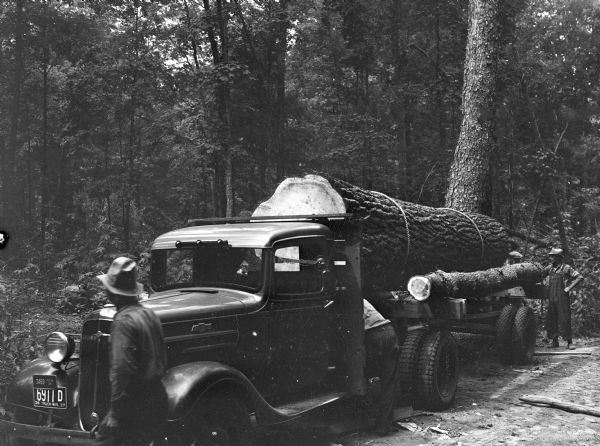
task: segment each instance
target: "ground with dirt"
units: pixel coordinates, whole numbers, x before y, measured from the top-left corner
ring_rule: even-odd
[[[600,418],[544,407],[538,407],[519,402],[519,397],[525,394],[541,395],[597,408],[600,401],[600,339],[576,340],[578,349],[571,353],[589,352],[591,355],[535,356],[534,364],[510,366],[502,365],[496,356],[489,338],[472,336],[458,338],[461,349],[462,366],[458,392],[453,406],[448,411],[437,413],[422,413],[396,422],[398,430],[382,437],[367,432],[350,434],[340,437],[317,437],[309,435],[302,437],[292,434],[278,437],[277,444],[289,446],[323,446],[327,445],[360,446],[390,446],[432,444],[441,445],[519,445],[523,444],[556,445],[600,445]],[[559,351],[568,352],[565,348],[549,349],[540,341],[536,350],[541,353]]]

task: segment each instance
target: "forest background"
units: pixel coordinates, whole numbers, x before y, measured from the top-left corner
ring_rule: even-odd
[[[103,299],[94,275],[106,270],[110,261],[121,253],[139,258],[143,272],[150,242],[159,234],[184,224],[188,218],[240,215],[252,211],[285,177],[318,170],[410,202],[443,207],[451,166],[461,127],[461,101],[469,11],[467,0],[38,0],[0,0],[0,227],[12,237],[0,255],[0,348],[15,367],[36,348],[33,343],[24,354],[13,321],[27,305],[49,305],[68,313],[87,311]],[[587,280],[574,294],[574,326],[579,335],[600,330],[599,254],[600,242],[600,3],[596,0],[501,1],[496,24],[500,34],[495,104],[488,117],[495,125],[484,212],[503,222],[510,230],[529,236],[514,239],[527,260],[541,260],[548,246],[562,245]]]

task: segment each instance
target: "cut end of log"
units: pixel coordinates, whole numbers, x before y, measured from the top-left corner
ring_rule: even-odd
[[[346,207],[341,196],[331,185],[327,179],[317,175],[307,175],[301,178],[297,177],[288,178],[281,183],[270,198],[266,201],[261,203],[251,215],[255,216],[305,215],[336,214],[341,214],[346,212]]]

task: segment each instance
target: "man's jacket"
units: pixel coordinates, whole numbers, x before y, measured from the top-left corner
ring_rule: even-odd
[[[132,303],[119,309],[115,315],[111,332],[110,365],[111,399],[111,415],[118,420],[123,420],[135,413],[136,401],[147,392],[152,392],[154,387],[160,384],[160,379],[164,376],[167,366],[166,355],[161,324],[157,316],[150,310],[137,303]]]

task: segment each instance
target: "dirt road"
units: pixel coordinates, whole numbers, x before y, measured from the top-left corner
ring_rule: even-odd
[[[532,406],[519,402],[518,397],[527,394],[543,395],[594,407],[600,406],[600,340],[578,341],[578,349],[574,352],[591,352],[590,356],[535,356],[535,363],[525,366],[505,366],[499,362],[487,338],[476,337],[460,339],[462,363],[458,394],[452,408],[442,413],[424,413],[401,421],[404,427],[414,431],[401,428],[387,436],[380,437],[370,433],[355,433],[335,438],[311,437],[300,438],[289,436],[280,439],[280,445],[309,446],[335,445],[352,446],[390,446],[432,444],[442,445],[600,445],[600,418],[566,412],[556,409]],[[555,351],[540,343],[537,350],[541,352]]]

